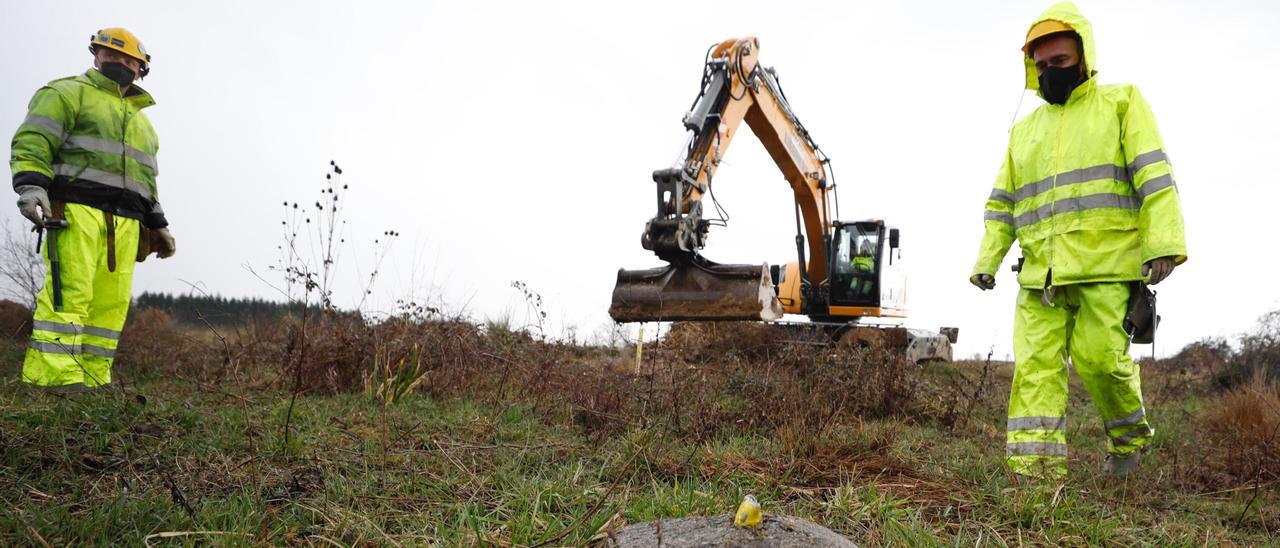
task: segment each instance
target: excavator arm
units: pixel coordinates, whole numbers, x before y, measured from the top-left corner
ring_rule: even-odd
[[[676,166],[655,171],[652,176],[657,186],[657,213],[646,223],[641,244],[669,263],[666,267],[636,271],[620,270],[610,313],[616,321],[691,320],[754,320],[779,318],[782,311],[766,265],[720,265],[704,258],[698,253],[705,245],[709,228],[722,220],[705,218],[704,197],[709,195],[715,172],[744,121],[764,146],[794,192],[797,223],[797,255],[806,287],[821,285],[828,277],[827,251],[830,245],[832,187],[828,175],[828,162],[794,114],[782,92],[775,71],[758,64],[759,40],[752,37],[724,41],[710,49],[699,96],[683,121],[689,136],[684,154]],[[806,239],[810,261],[804,258]],[[799,235],[801,222],[805,236]]]

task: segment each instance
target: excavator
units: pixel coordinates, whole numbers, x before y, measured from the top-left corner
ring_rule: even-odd
[[[901,265],[901,231],[880,220],[838,221],[838,199],[831,163],[795,115],[781,87],[776,70],[759,64],[759,41],[754,37],[727,40],[712,46],[706,54],[700,92],[683,120],[688,139],[676,166],[655,171],[657,213],[646,223],[641,239],[642,246],[667,263],[664,267],[636,270],[619,269],[609,313],[616,322],[753,320],[792,325],[781,321],[784,314],[808,315],[807,327],[817,327],[840,346],[883,347],[901,350],[909,361],[948,360],[959,330],[945,327],[937,333],[901,326],[906,314],[905,274]],[[782,267],[765,264],[718,264],[701,255],[711,226],[725,226],[723,215],[711,216],[703,210],[707,202],[721,211],[711,191],[713,177],[743,121],[762,143],[794,193],[796,259]]]

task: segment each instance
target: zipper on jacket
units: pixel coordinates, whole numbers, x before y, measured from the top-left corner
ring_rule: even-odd
[[[1047,239],[1048,243],[1048,261],[1049,266],[1045,280],[1046,290],[1051,296],[1052,290],[1051,282],[1056,263],[1056,241],[1058,233],[1057,227],[1059,220],[1056,214],[1056,204],[1058,200],[1057,191],[1057,177],[1062,171],[1062,135],[1067,104],[1058,107],[1054,147],[1053,174],[1050,196],[1050,210],[1049,217],[1051,221],[1050,235]]]
[[[120,197],[122,201],[128,191],[127,180],[127,167],[128,157],[127,152],[128,148],[127,141],[127,136],[128,126],[130,119],[129,107],[127,98],[122,93],[121,98],[121,104],[123,109],[122,118],[122,128],[120,140],[122,146],[121,151],[121,187],[124,191]],[[116,203],[116,209],[119,210],[119,203]]]

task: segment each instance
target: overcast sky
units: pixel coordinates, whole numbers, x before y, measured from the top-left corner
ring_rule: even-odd
[[[960,326],[959,355],[1010,352],[1016,283],[1006,258],[995,292],[981,293],[966,283],[982,233],[982,210],[1006,145],[1011,121],[1042,103],[1022,92],[1021,46],[1029,22],[1051,2],[526,2],[23,2],[4,0],[0,31],[8,47],[0,93],[0,129],[11,132],[22,121],[30,95],[46,81],[83,72],[91,64],[86,41],[99,28],[122,25],[137,33],[154,58],[152,75],[142,84],[158,101],[147,113],[160,135],[160,195],[180,247],[176,258],[140,264],[133,291],[187,292],[190,283],[226,296],[274,296],[274,290],[246,269],[264,270],[276,261],[282,201],[314,201],[331,158],[339,161],[351,190],[339,305],[358,302],[357,267],[367,276],[373,239],[387,228],[399,231],[373,306],[387,310],[396,298],[436,299],[477,319],[525,316],[524,301],[510,283],[520,279],[543,296],[553,329],[589,334],[610,323],[606,313],[617,269],[659,265],[638,239],[653,210],[652,170],[670,166],[685,142],[680,119],[697,93],[704,52],[711,43],[750,34],[760,38],[762,63],[777,69],[795,112],[834,162],[844,219],[882,218],[901,228],[912,327]],[[1280,191],[1269,159],[1280,151],[1276,29],[1280,14],[1276,2],[1085,1],[1077,4],[1094,25],[1101,82],[1135,82],[1155,111],[1182,195],[1190,260],[1158,288],[1163,323],[1158,342],[1162,356],[1205,336],[1235,336],[1280,303],[1275,235]],[[755,137],[736,138],[715,181],[716,195],[732,217],[729,227],[713,231],[705,255],[720,262],[776,264],[794,260],[794,222],[789,188]],[[16,207],[4,207],[0,219],[18,225]]]

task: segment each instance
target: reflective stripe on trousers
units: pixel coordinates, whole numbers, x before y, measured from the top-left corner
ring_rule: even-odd
[[[46,354],[61,354],[74,356],[79,355],[87,355],[108,358],[114,358],[115,354],[115,348],[106,348],[86,343],[74,344],[64,344],[60,342],[52,342],[33,340],[30,344],[30,348]]]
[[[37,320],[33,322],[33,329],[63,334],[70,334],[74,335],[87,334],[99,337],[115,340],[119,340],[121,332],[119,331],[98,327],[61,323],[53,321]]]

